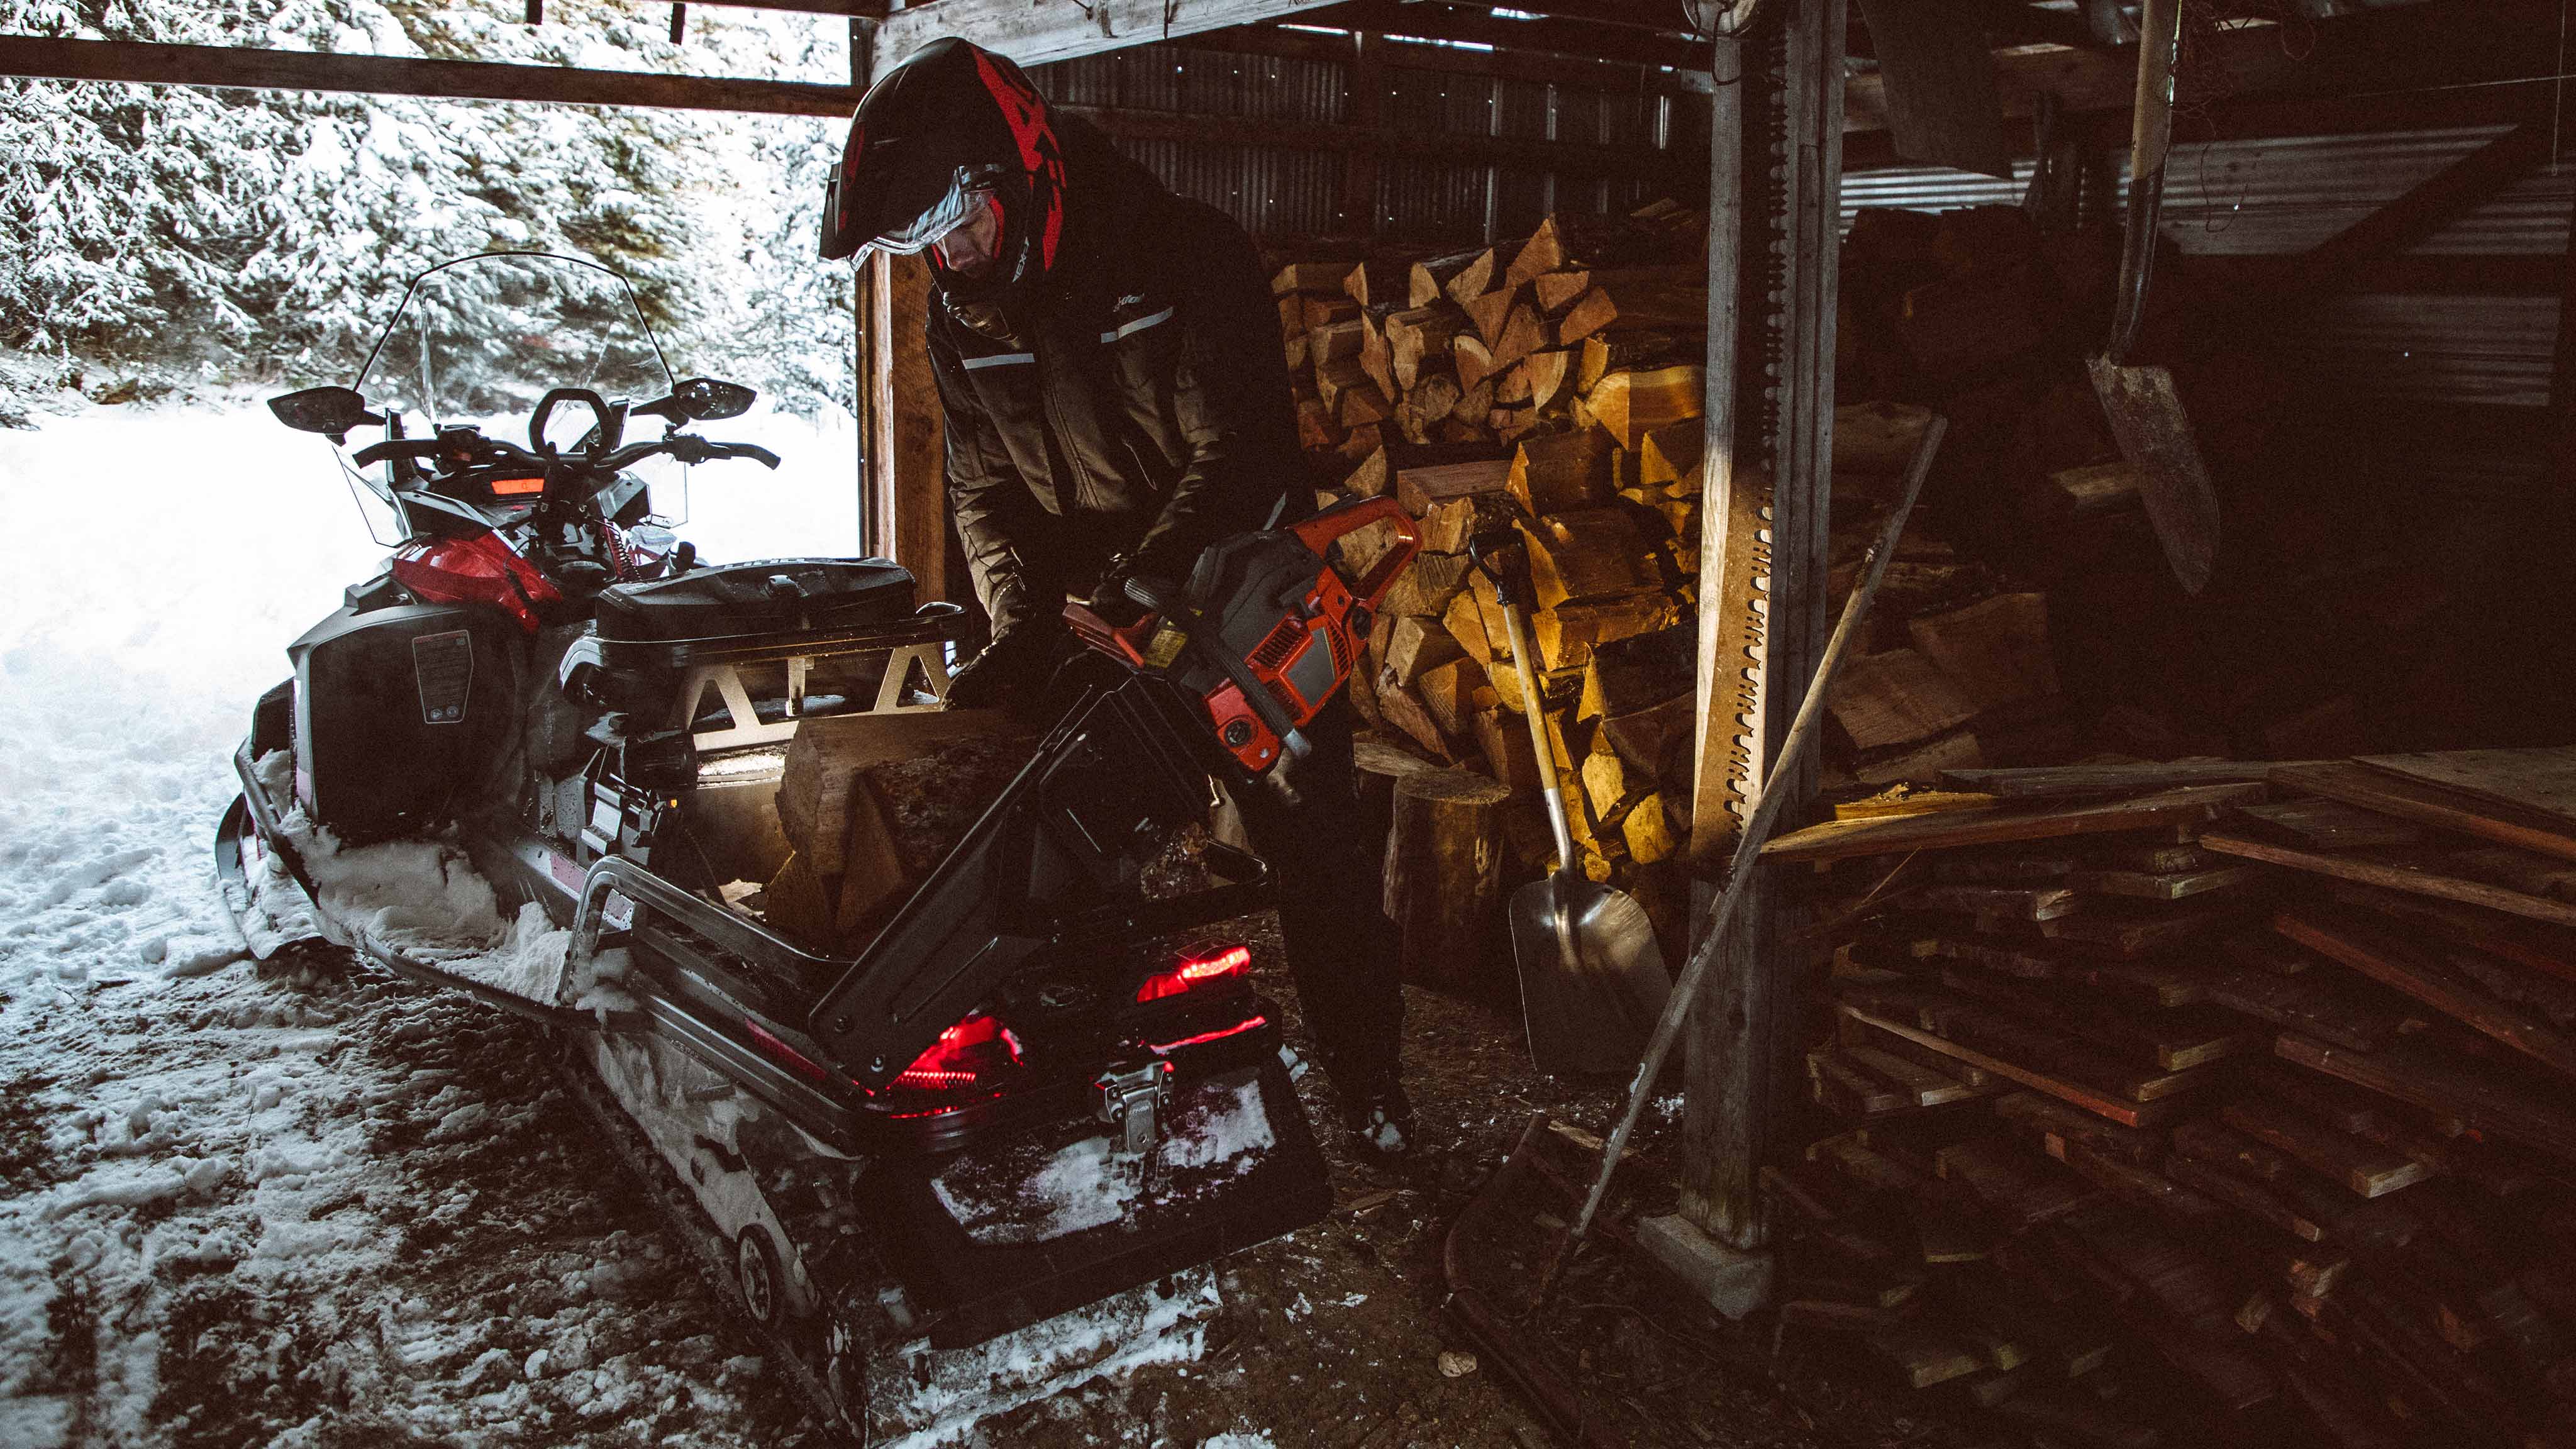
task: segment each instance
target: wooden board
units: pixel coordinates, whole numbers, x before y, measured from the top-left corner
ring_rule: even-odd
[[[2356,999],[2313,972],[2290,976],[2255,970],[2243,970],[2212,978],[2203,989],[2206,1001],[2274,1026],[2319,1038],[2348,1050],[2375,1051],[2395,1039],[2405,1019],[2399,1014]]]
[[[2133,1102],[2079,1083],[2032,1070],[1923,1030],[1870,1014],[1846,1003],[1838,1008],[1863,1024],[2071,1104],[2123,1126],[2139,1127],[2162,1121],[2171,1116],[2171,1109],[2157,1104]]]
[[[2348,760],[2276,766],[2272,780],[2286,789],[2337,799],[2382,813],[2563,858],[2576,859],[2576,829],[2551,816],[2505,807],[2403,775]]]
[[[2576,1042],[2532,1014],[2486,993],[2467,977],[2356,913],[2319,906],[2284,908],[2274,916],[2274,927],[2288,938],[2456,1019],[2480,1033],[2576,1078]]]
[[[2207,759],[2135,764],[2057,766],[2008,769],[1965,769],[1944,772],[1944,782],[1960,789],[1984,791],[2005,799],[2049,799],[2209,785],[2264,781],[2283,766],[2271,763]]]
[[[2549,899],[2400,862],[2348,854],[2327,854],[2271,844],[2235,834],[2207,831],[2199,843],[2210,850],[2354,882],[2475,905],[2564,926],[2576,926],[2576,904]]]
[[[2264,878],[2265,872],[2253,866],[2221,866],[2211,868],[2158,873],[2152,872],[2108,870],[2074,871],[2068,882],[2077,891],[2152,900],[2169,901],[2245,885]]]
[[[1768,859],[1826,861],[1857,856],[2138,830],[2197,829],[2231,804],[2262,797],[2264,787],[2258,783],[2228,783],[2167,790],[2136,798],[2096,803],[2010,802],[1989,808],[1814,825],[1771,841],[1763,852]],[[1997,772],[1949,772],[1953,774],[1992,774]]]
[[[2240,806],[2237,813],[2257,821],[2297,845],[2316,851],[2413,845],[2422,839],[2422,832],[2412,824],[2344,801],[2321,797],[2302,798]]]
[[[2365,1199],[2376,1198],[2426,1179],[2431,1174],[2426,1164],[2309,1118],[2288,1105],[2255,1096],[2225,1105],[2221,1111],[2222,1120],[2247,1136],[2290,1155]]]
[[[2553,817],[2572,834],[2576,834],[2576,745],[2544,748],[2458,751],[2363,756],[2358,763],[2501,806]]]
[[[2047,921],[2075,913],[2080,904],[2074,891],[2060,887],[2025,887],[1968,885],[1937,885],[1921,887],[1907,898],[1907,903],[1923,908],[2016,920]]]
[[[2479,1130],[2511,1138],[2576,1164],[2576,1116],[2564,1091],[2545,1098],[2455,1056],[2416,1047],[2364,1055],[2287,1032],[2275,1041],[2275,1053],[2285,1060],[2463,1122]]]

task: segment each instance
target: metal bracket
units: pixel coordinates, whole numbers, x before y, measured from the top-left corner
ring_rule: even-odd
[[[1173,1068],[1169,1062],[1155,1061],[1125,1072],[1112,1071],[1102,1074],[1094,1084],[1100,1095],[1097,1118],[1114,1129],[1112,1158],[1134,1158],[1150,1154],[1160,1141],[1165,1093]]]

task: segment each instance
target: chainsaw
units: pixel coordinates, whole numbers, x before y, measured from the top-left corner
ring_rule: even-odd
[[[1257,774],[1302,758],[1310,749],[1300,727],[1311,721],[1358,665],[1381,601],[1421,547],[1417,524],[1394,499],[1374,498],[1338,505],[1288,527],[1237,535],[1204,551],[1185,588],[1175,593],[1147,581],[1129,580],[1128,593],[1149,612],[1129,627],[1117,628],[1080,603],[1066,606],[1067,623],[1085,643],[1137,668],[1162,674],[1204,705],[1217,739],[1240,764]],[[1336,541],[1378,522],[1392,526],[1393,542],[1355,582],[1330,560]]]

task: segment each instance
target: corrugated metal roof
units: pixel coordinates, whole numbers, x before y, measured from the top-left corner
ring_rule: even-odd
[[[1193,46],[1158,45],[1117,51],[1033,68],[1042,92],[1067,104],[1344,125],[1351,115],[1350,68],[1340,61],[1253,56]],[[1401,130],[1543,138],[1551,134],[1578,143],[1653,147],[1662,98],[1387,65],[1382,113],[1388,125]],[[1551,207],[1642,203],[1642,183],[1390,159],[1381,166],[1377,201],[1383,225],[1392,234],[1473,241],[1529,231]],[[1176,189],[1224,207],[1255,232],[1273,236],[1321,233],[1335,228],[1345,164],[1340,155],[1174,141],[1123,147]]]
[[[2297,332],[2279,339],[2278,354],[2302,379],[2358,397],[2390,397],[2442,402],[2535,406],[2547,403],[2559,305],[2556,298],[2374,294],[2337,298],[2319,305]]]

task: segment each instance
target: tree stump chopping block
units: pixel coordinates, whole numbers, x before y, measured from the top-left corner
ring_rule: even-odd
[[[1478,985],[1489,975],[1502,891],[1505,856],[1505,804],[1511,793],[1507,786],[1475,772],[1452,769],[1418,771],[1397,781],[1385,862],[1383,908],[1400,932],[1403,971],[1409,979],[1454,989]]]

